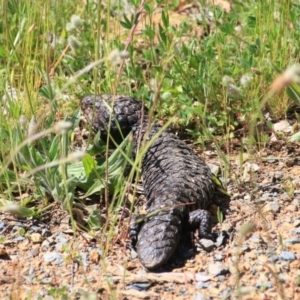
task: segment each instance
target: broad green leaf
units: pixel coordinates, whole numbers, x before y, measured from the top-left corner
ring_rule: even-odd
[[[299,142],[300,140],[300,132],[298,132],[294,134],[287,140],[290,142],[294,142],[295,141]]]
[[[300,89],[298,85],[294,84],[292,85],[288,87],[287,87],[286,91],[290,99],[294,101],[296,105],[300,105]]]
[[[99,192],[103,189],[105,188],[105,186],[104,181],[102,181],[96,180],[93,185],[89,188],[85,195],[79,198],[85,198],[91,195]]]
[[[86,154],[83,158],[82,160],[84,168],[86,175],[87,179],[89,177],[91,173],[95,170],[96,166],[96,162],[94,158],[88,154]]]

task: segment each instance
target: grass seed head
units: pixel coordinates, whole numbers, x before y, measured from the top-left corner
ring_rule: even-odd
[[[80,48],[82,44],[75,36],[71,35],[68,38],[68,43],[71,49],[74,51]]]
[[[35,117],[33,116],[30,121],[28,127],[28,138],[29,138],[36,134],[37,132],[38,126],[36,122]]]
[[[75,15],[75,14],[71,16],[71,23],[74,27],[75,28],[79,28],[83,26],[83,22],[81,18],[77,15]]]

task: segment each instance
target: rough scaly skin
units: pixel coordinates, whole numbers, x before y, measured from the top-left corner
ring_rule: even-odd
[[[215,187],[209,167],[183,142],[171,133],[163,132],[152,144],[145,154],[142,161],[142,173],[144,189],[147,200],[147,210],[148,214],[137,230],[137,226],[133,226],[133,239],[137,240],[136,245],[138,256],[142,264],[148,269],[155,269],[166,263],[177,248],[182,231],[183,224],[189,224],[191,228],[199,228],[201,237],[212,238],[211,229],[210,215],[207,209],[214,201]],[[106,102],[110,105],[114,104],[110,133],[117,141],[121,136],[115,123],[117,119],[124,137],[133,129],[135,147],[144,138],[150,140],[153,135],[159,131],[160,127],[155,123],[149,131],[148,116],[144,112],[142,102],[127,96],[119,96],[103,95],[101,96],[87,96],[82,99],[81,104],[83,112],[95,131],[100,130],[102,134],[106,132],[110,114]]]

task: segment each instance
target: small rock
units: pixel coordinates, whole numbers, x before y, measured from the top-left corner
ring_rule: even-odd
[[[279,282],[284,283],[287,281],[287,274],[284,274],[282,273],[278,275]]]
[[[25,240],[25,237],[23,236],[19,236],[14,239],[12,240],[15,242],[20,242]]]
[[[283,260],[280,266],[280,271],[283,272],[289,272],[290,270],[290,262],[284,261]]]
[[[199,242],[201,246],[205,251],[209,252],[216,247],[214,242],[212,240],[206,239],[200,239]]]
[[[275,132],[280,131],[287,132],[291,132],[292,127],[287,120],[282,120],[274,124],[273,125],[273,129]]]
[[[239,253],[242,254],[246,252],[251,250],[251,249],[248,244],[243,244],[240,249]]]
[[[140,291],[146,291],[150,288],[152,284],[150,283],[132,283],[134,284],[127,285],[126,288],[127,290],[132,289]]]
[[[97,280],[96,281],[95,277],[89,275],[88,277],[87,275],[87,281],[91,283],[95,283]]]
[[[84,266],[87,267],[89,265],[88,258],[88,253],[84,252],[85,253],[81,253],[81,260]]]
[[[57,265],[59,265],[63,263],[63,259],[61,255],[59,253],[55,252],[47,252],[46,254],[45,252],[43,258],[45,262],[53,262]]]
[[[266,160],[266,161],[270,163],[274,163],[278,160],[277,159],[275,156],[271,155],[267,157]]]
[[[216,255],[214,256],[216,261],[222,261],[223,260],[223,256],[222,255],[217,253],[218,254],[214,254]]]
[[[274,201],[267,204],[270,206],[270,207],[273,213],[278,213],[280,210],[280,206],[278,202],[276,201]]]
[[[285,163],[288,168],[293,166],[295,162],[295,159],[291,158],[288,159],[287,160],[286,158]]]
[[[253,234],[249,239],[249,241],[251,241],[253,243],[259,244],[263,243],[263,240],[261,236],[257,234]]]
[[[42,229],[42,233],[41,233],[43,237],[50,237],[52,235],[51,231],[50,231],[47,229]]]
[[[195,300],[206,300],[207,298],[204,294],[197,292],[199,293],[194,294],[192,299]]]
[[[138,257],[137,252],[133,249],[131,249],[130,253],[131,255],[131,259],[134,259]]]
[[[293,203],[296,207],[300,208],[300,199],[298,198],[294,198]],[[294,192],[296,195],[296,191],[298,194],[298,190],[295,190]],[[300,220],[298,220],[299,222],[297,226],[300,226]]]
[[[30,227],[31,230],[35,232],[38,232],[40,229],[40,227],[34,225]]]
[[[248,170],[254,172],[256,172],[260,170],[260,167],[255,163],[246,162],[245,165]]]
[[[294,238],[295,239],[290,239],[284,240],[284,244],[289,245],[299,244],[300,243],[300,239]]]
[[[279,257],[277,255],[273,255],[269,258],[270,262],[274,263],[279,260]]]
[[[196,285],[196,289],[207,289],[211,286],[209,284],[205,282],[199,281]]]
[[[275,171],[277,172],[274,172],[273,177],[273,179],[277,180],[282,179],[284,175],[283,176],[283,172],[279,171]]]
[[[0,244],[0,257],[5,256],[7,256],[8,255],[6,249],[3,245]]]
[[[214,264],[209,264],[208,269],[209,274],[215,276],[219,275],[223,275],[229,273],[229,269],[221,264],[222,263],[212,263]]]
[[[220,167],[216,165],[208,163],[207,165],[208,165],[211,171],[214,175],[217,175],[219,173]]]
[[[48,249],[50,245],[50,244],[48,240],[44,240],[41,245],[43,248]]]
[[[297,220],[293,222],[293,226],[298,227],[300,227],[300,220]]]
[[[269,289],[273,287],[272,283],[270,282],[266,282],[264,283],[260,282],[256,284],[256,288],[261,289]]]
[[[219,247],[224,244],[225,240],[227,237],[227,235],[222,232],[221,232],[217,239],[215,243],[216,247]]]
[[[34,246],[30,252],[33,257],[36,257],[39,253],[40,246],[39,245],[35,245],[37,246]]]
[[[64,245],[60,243],[57,243],[55,246],[55,250],[59,252],[63,252],[64,248]]]
[[[62,233],[60,233],[56,238],[59,243],[61,244],[65,244],[69,241],[68,240],[64,234]]]
[[[185,288],[181,288],[178,293],[177,295],[178,297],[183,296],[185,296],[186,292],[186,289]]]
[[[98,251],[98,249],[92,249],[89,254],[89,260],[94,263],[98,263],[100,260],[100,255]]]
[[[233,228],[232,224],[228,223],[223,223],[222,226],[222,230],[226,232],[230,232],[229,233],[233,231],[234,227]]]
[[[280,259],[283,260],[288,261],[292,261],[296,259],[296,255],[295,257],[294,253],[287,251],[283,251],[279,256]]]
[[[31,239],[33,243],[40,243],[42,239],[42,238],[41,234],[37,233],[32,233],[30,237],[30,239]]]

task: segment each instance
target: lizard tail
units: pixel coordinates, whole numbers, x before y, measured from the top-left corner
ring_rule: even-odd
[[[144,223],[138,235],[138,239],[136,247],[139,258],[143,266],[149,270],[158,268],[167,262],[177,248],[181,233],[182,219],[180,211],[173,209],[170,211],[162,211],[151,217]]]

